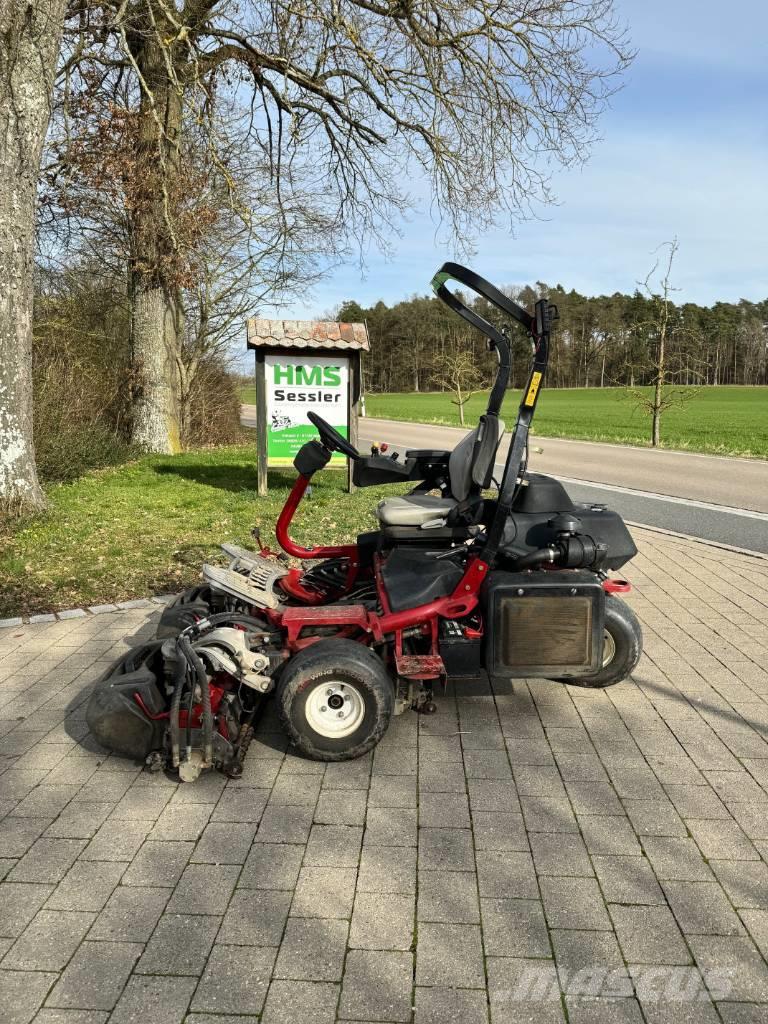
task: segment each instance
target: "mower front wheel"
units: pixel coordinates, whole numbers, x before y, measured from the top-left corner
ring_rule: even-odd
[[[394,705],[394,686],[380,658],[365,646],[350,640],[330,638],[315,643],[296,654],[288,663],[280,676],[275,695],[279,718],[290,739],[302,754],[315,760],[340,761],[357,758],[373,748],[384,734],[389,724]]]
[[[605,688],[621,681],[629,676],[637,666],[642,652],[643,642],[641,626],[632,609],[622,600],[612,595],[606,594],[604,630],[603,661],[601,669],[593,675],[577,678],[570,678],[559,680],[570,684],[590,688]]]

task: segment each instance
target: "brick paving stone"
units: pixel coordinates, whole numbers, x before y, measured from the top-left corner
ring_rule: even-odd
[[[655,873],[659,879],[691,881],[710,881],[713,876],[710,868],[703,858],[699,849],[691,838],[644,837],[643,846]]]
[[[569,801],[563,797],[522,796],[520,800],[526,826],[529,833],[578,833],[579,828]]]
[[[76,799],[67,806],[64,810],[42,834],[46,838],[91,839],[105,821],[111,812],[113,807],[112,803],[96,802],[82,803]]]
[[[661,886],[680,927],[685,934],[739,935],[744,933],[743,926],[721,886],[715,882],[664,881]]]
[[[237,865],[220,865],[214,870],[203,864],[189,864],[185,869],[175,889],[168,905],[168,913],[217,915],[223,914],[226,909],[238,878],[239,870]]]
[[[121,861],[113,861],[97,863],[79,859],[72,866],[55,890],[46,904],[48,910],[101,910],[119,884],[127,864]]]
[[[412,809],[380,808],[368,807],[364,837],[364,844],[369,845],[393,847],[398,846],[404,847],[417,845],[417,811]]]
[[[339,1017],[346,1020],[407,1022],[411,1020],[413,973],[413,956],[408,952],[351,950],[347,957],[339,1007]]]
[[[81,859],[96,861],[130,861],[135,855],[152,829],[152,822],[146,821],[112,820],[108,819],[98,830],[81,854]]]
[[[148,941],[165,907],[169,897],[168,888],[149,888],[130,886],[119,886],[112,894],[104,908],[95,921],[87,937],[97,940],[144,942]]]
[[[421,1024],[488,1024],[488,1011],[485,992],[477,990],[433,987],[429,988],[417,987],[415,997],[415,1019]]]
[[[517,899],[498,899],[482,898],[481,903],[484,948],[488,956],[533,957],[548,957],[551,953],[543,909],[539,900]]]
[[[643,1024],[644,1018],[637,1000],[632,997],[616,998],[594,998],[589,997],[580,999],[567,999],[567,1005],[569,1024]]]
[[[715,818],[728,818],[730,813],[715,792],[707,785],[688,785],[666,784],[665,788],[668,796],[680,816],[685,819],[690,818],[700,819]]]
[[[419,801],[419,823],[421,827],[429,827],[470,828],[469,806],[466,794],[451,794],[423,793]]]
[[[624,960],[615,933],[607,931],[569,930],[554,929],[550,933],[556,963],[563,985],[575,973],[597,967],[606,967],[624,973]]]
[[[473,816],[473,826],[475,846],[479,850],[506,850],[518,852],[529,850],[529,845],[525,829],[523,815],[511,812],[475,812]]]
[[[349,918],[352,912],[357,872],[355,868],[335,868],[331,871],[326,868],[302,867],[293,896],[291,916],[330,918]]]
[[[37,839],[8,875],[8,881],[45,883],[54,884],[58,882],[65,876],[85,845],[84,840],[48,839]]]
[[[247,822],[259,823],[269,796],[269,790],[240,786],[228,786],[221,795],[212,813],[211,821],[234,822],[242,823]]]
[[[0,821],[0,857],[7,858],[22,858],[51,823],[51,818],[35,819],[19,819],[8,817]]]
[[[516,789],[513,782],[508,780],[482,779],[468,779],[468,789],[470,806],[473,813],[481,811],[494,811],[520,812],[520,807]]]
[[[322,783],[322,790],[350,790],[366,789],[368,785],[371,771],[371,764],[369,758],[364,757],[353,761],[329,763],[326,768]]]
[[[50,1009],[42,1008],[34,1018],[34,1024],[106,1024],[108,1014],[103,1011],[95,1011],[60,1009]]]
[[[110,1018],[110,1024],[145,1024],[148,1020],[154,1024],[180,1024],[184,1018],[195,986],[195,979],[187,977],[151,977],[133,976],[129,980]]]
[[[268,804],[260,821],[255,841],[261,843],[276,843],[281,844],[306,843],[311,829],[314,810],[314,806],[273,806]]]
[[[735,821],[717,820],[698,821],[689,819],[687,823],[690,832],[703,855],[708,859],[760,860],[759,854],[742,830]]]
[[[565,1024],[555,965],[550,961],[541,959],[507,958],[489,957],[487,961],[489,1003],[491,1024],[510,1024],[518,1021],[539,1024]]]
[[[415,808],[417,804],[417,789],[415,776],[374,776],[371,780],[369,795],[369,807]]]
[[[49,988],[56,979],[56,973],[41,972],[9,971],[0,969],[0,1005],[3,1015],[3,1024],[28,1024],[44,1000]]]
[[[349,948],[396,950],[407,950],[411,948],[414,938],[414,920],[415,898],[409,895],[397,894],[382,894],[358,892],[355,899],[349,936]]]
[[[160,841],[175,840],[197,840],[205,827],[211,814],[212,808],[209,804],[176,804],[170,803],[162,812],[149,833],[149,838]]]
[[[753,940],[764,957],[768,958],[768,911],[764,910],[752,910],[746,909],[741,912],[741,917],[749,932]]]
[[[262,1024],[294,1024],[298,1019],[304,1024],[333,1024],[336,1018],[336,1007],[339,995],[339,985],[321,982],[290,982],[275,980],[270,986],[262,1018]]]
[[[217,944],[213,949],[202,977],[193,997],[191,1007],[192,1011],[219,1014],[260,1014],[263,1007],[276,954],[276,948],[227,946]],[[222,1018],[216,1017],[217,1022]]]
[[[687,964],[691,962],[690,955],[674,917],[668,907],[660,906],[632,906],[610,905],[609,909],[617,935],[625,957],[629,962],[638,963],[673,964]]]
[[[344,867],[352,867],[357,865],[359,860],[363,829],[359,827],[316,824],[312,826],[303,863],[309,866]]]
[[[54,1007],[103,1010],[111,1010],[119,998],[133,966],[141,953],[141,945],[132,943],[94,942],[85,940],[80,946],[72,958],[46,1001],[46,1005]]]
[[[425,762],[420,766],[418,782],[419,792],[451,793],[462,793],[466,791],[467,783],[463,765],[456,763],[434,762]]]
[[[479,896],[527,899],[537,899],[539,894],[534,861],[530,854],[523,852],[487,851],[477,851],[476,858]]]
[[[695,960],[703,974],[711,991],[723,990],[725,1000],[768,1003],[768,967],[748,937],[690,936],[689,943]]]
[[[274,972],[275,978],[315,981],[341,981],[349,928],[347,921],[291,917],[287,921]]]
[[[611,924],[597,883],[594,879],[578,878],[542,877],[539,882],[548,924],[550,928],[602,929],[611,929]]]
[[[625,810],[636,833],[641,838],[646,835],[677,836],[688,836],[688,831],[685,824],[680,817],[671,802],[667,800],[634,800],[624,799]]]
[[[628,818],[621,816],[600,816],[579,814],[577,816],[584,840],[590,855],[635,855],[641,852],[637,837]]]
[[[423,828],[419,830],[419,865],[426,869],[453,871],[473,871],[475,866],[471,831],[467,829]]]
[[[537,874],[548,875],[593,876],[594,871],[584,843],[580,835],[557,833],[530,833],[529,840]]]
[[[268,844],[255,843],[251,848],[237,883],[239,888],[293,890],[295,887],[304,853],[304,845]]]
[[[607,781],[577,780],[570,781],[566,779],[566,790],[574,810],[579,813],[595,815],[614,815],[623,813],[623,808],[612,786]]]
[[[0,914],[0,936],[14,938],[19,935],[34,917],[54,890],[52,885],[3,882],[0,886],[0,906],[3,910]]]
[[[417,915],[419,921],[480,924],[477,876],[472,872],[421,870],[418,877],[418,902]]]
[[[747,908],[768,909],[768,864],[763,862],[718,860],[712,860],[709,864],[733,905],[738,908]]]
[[[160,919],[135,969],[137,973],[180,975],[198,975],[202,973],[221,922],[221,917],[189,916],[165,913]]]
[[[249,890],[239,889],[234,894],[224,917],[217,941],[226,944],[262,946],[278,946],[284,929],[292,897],[290,892],[271,890]]]
[[[41,910],[13,945],[0,963],[0,969],[36,971],[59,971],[63,969],[92,924],[95,915],[91,913],[65,912]]]
[[[322,778],[318,775],[304,774],[279,774],[269,798],[270,807],[283,806],[315,806],[319,795],[322,782]]]
[[[416,849],[411,847],[384,847],[364,845],[361,854],[357,885],[357,892],[395,893],[412,894],[416,892]]]
[[[250,850],[257,828],[256,823],[208,822],[196,846],[191,858],[193,863],[222,864],[238,865],[244,863]]]
[[[148,839],[142,846],[121,879],[123,885],[174,887],[181,877],[194,848],[194,843],[187,841],[176,841],[160,842]]]
[[[475,925],[439,923],[423,923],[419,925],[416,969],[416,985],[468,988],[484,988],[485,976],[480,926]]]
[[[363,790],[357,790],[336,791],[330,790],[321,793],[315,808],[314,823],[327,824],[361,826],[365,823],[367,807],[367,792]]]

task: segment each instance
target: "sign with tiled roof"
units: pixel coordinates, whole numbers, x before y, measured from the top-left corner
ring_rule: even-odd
[[[249,348],[282,348],[369,351],[369,342],[366,324],[324,321],[276,320],[253,318],[247,321],[247,340]]]

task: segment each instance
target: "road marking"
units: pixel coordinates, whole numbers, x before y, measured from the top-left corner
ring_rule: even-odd
[[[768,514],[750,510],[715,504],[684,498],[629,488],[556,475],[556,478],[562,482],[622,493],[632,496],[679,504],[708,511],[734,515],[755,519],[768,523]]]

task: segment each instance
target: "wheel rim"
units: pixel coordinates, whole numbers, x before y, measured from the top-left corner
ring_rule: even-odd
[[[307,722],[315,732],[327,738],[338,739],[348,736],[358,728],[365,714],[365,704],[361,692],[352,684],[335,681],[329,681],[315,687],[307,699],[305,707],[305,715]]]
[[[608,666],[616,655],[616,646],[615,641],[611,633],[606,629],[604,631],[602,668],[604,668]]]

